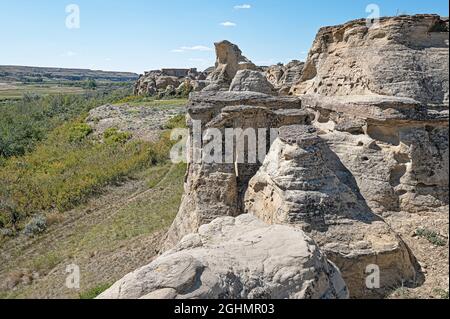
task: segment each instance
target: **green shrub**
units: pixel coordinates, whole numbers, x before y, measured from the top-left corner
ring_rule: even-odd
[[[126,142],[132,138],[132,134],[128,132],[122,132],[120,131],[116,128],[109,128],[104,132],[103,136],[105,141],[111,143],[118,143],[122,144]]]
[[[165,127],[166,129],[185,128],[186,128],[186,116],[182,114],[181,114],[174,117],[168,121]]]
[[[14,236],[14,232],[10,229],[6,228],[0,228],[0,237],[12,237]]]
[[[447,243],[447,241],[442,238],[439,234],[434,231],[427,229],[421,228],[416,230],[416,235],[418,236],[426,239],[431,243],[436,246],[444,247]]]
[[[82,123],[78,123],[80,124],[76,124],[69,128],[69,140],[72,142],[80,142],[86,138],[87,136],[93,132],[93,130],[88,124]]]
[[[106,284],[101,284],[97,286],[79,294],[79,298],[82,299],[94,299],[102,293],[111,287],[112,285],[108,283],[104,283]]]
[[[140,170],[149,166],[166,163],[169,159],[169,153],[174,142],[170,141],[170,132],[165,132],[157,142],[151,143],[136,141],[129,141],[130,135],[116,130],[105,131],[105,138],[109,142],[103,143],[94,139],[83,139],[77,138],[78,143],[73,143],[75,131],[75,137],[85,136],[89,131],[86,126],[74,121],[58,127],[49,134],[47,139],[39,144],[34,151],[21,157],[12,157],[6,160],[5,165],[0,168],[0,203],[11,203],[0,208],[0,215],[4,225],[16,231],[16,226],[23,228],[23,222],[28,216],[32,216],[37,212],[64,212],[86,202],[89,197],[100,192],[106,185],[118,183]]]
[[[90,79],[86,81],[83,86],[85,89],[94,90],[97,88],[97,84],[95,80],[94,79]]]
[[[117,101],[117,103],[122,104],[140,102],[147,102],[153,99],[146,96],[142,96],[132,95],[133,96],[128,96],[121,99]]]
[[[45,217],[46,216],[39,215],[35,216],[29,221],[25,227],[23,232],[26,236],[31,237],[35,235],[39,234],[45,231],[47,227],[47,221]]]

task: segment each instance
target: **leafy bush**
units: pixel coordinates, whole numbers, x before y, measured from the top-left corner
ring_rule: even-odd
[[[85,82],[84,87],[85,89],[94,90],[97,88],[97,84],[95,80],[94,79],[90,79]]]
[[[120,131],[116,128],[109,128],[104,132],[103,136],[106,142],[111,143],[118,143],[122,144],[126,142],[131,139],[132,135],[131,133],[127,132],[122,132]]]
[[[72,142],[80,142],[86,138],[87,136],[93,132],[93,129],[87,124],[83,123],[79,123],[72,126],[69,130],[69,140]]]
[[[153,98],[150,98],[146,96],[131,95],[123,98],[117,101],[117,103],[122,104],[138,102],[148,102],[149,100],[153,100]]]
[[[24,229],[23,233],[27,236],[31,237],[35,235],[39,234],[45,231],[47,227],[47,221],[45,217],[41,215],[37,215],[32,218],[27,224]]]
[[[185,128],[186,128],[186,119],[185,115],[181,114],[174,117],[168,121],[165,127],[166,129]]]
[[[5,237],[11,237],[15,234],[14,233],[11,229],[5,228],[0,228],[0,236]]]

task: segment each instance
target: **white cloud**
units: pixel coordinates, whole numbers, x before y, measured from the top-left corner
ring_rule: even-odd
[[[72,51],[68,51],[63,54],[61,55],[64,57],[73,57],[77,55],[77,53]]]
[[[188,51],[195,51],[206,52],[213,51],[213,49],[212,48],[200,45],[195,45],[197,46],[190,46],[192,47],[187,46],[183,46],[183,47],[177,49],[171,50],[171,52],[176,53],[180,53]]]
[[[186,47],[187,46],[181,47],[181,50],[190,51],[213,51],[213,49],[212,48],[200,45],[196,45],[198,46]]]
[[[233,22],[227,21],[225,22],[221,22],[223,23],[219,24],[225,27],[233,27],[237,26],[237,24]]]
[[[250,9],[253,7],[249,4],[241,4],[243,5],[238,5],[234,6],[234,9],[238,10],[245,9]]]

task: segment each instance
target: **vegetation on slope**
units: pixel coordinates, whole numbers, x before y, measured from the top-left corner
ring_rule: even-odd
[[[84,99],[72,96],[60,96],[28,100],[14,105],[7,111],[7,119],[0,121],[2,128],[2,148],[3,159],[0,167],[0,228],[11,229],[13,234],[23,229],[36,229],[37,234],[44,230],[41,216],[43,212],[65,212],[85,202],[91,195],[99,193],[106,185],[119,183],[135,172],[148,167],[167,163],[172,143],[167,132],[162,135],[159,141],[151,143],[130,140],[130,134],[112,129],[106,131],[102,139],[91,137],[92,130],[84,121],[84,114],[93,107],[118,98],[114,97]],[[174,122],[168,124],[171,127],[183,124],[177,117]],[[28,220],[31,215],[37,219]],[[27,226],[26,221],[33,224]]]
[[[37,143],[45,138],[48,133],[60,125],[67,122],[75,119],[86,113],[93,108],[106,103],[112,103],[126,96],[129,92],[119,90],[108,94],[94,93],[90,93],[82,95],[51,95],[47,96],[25,95],[23,99],[19,101],[11,101],[0,105],[0,150],[0,163],[5,158],[13,156],[21,156],[32,150]]]

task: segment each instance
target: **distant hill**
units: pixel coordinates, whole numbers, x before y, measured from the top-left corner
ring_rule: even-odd
[[[84,69],[75,69],[55,68],[39,67],[17,66],[0,66],[0,82],[39,82],[62,81],[81,81],[91,79],[98,81],[123,82],[127,82],[136,81],[140,75],[128,72],[117,72],[103,71]]]

